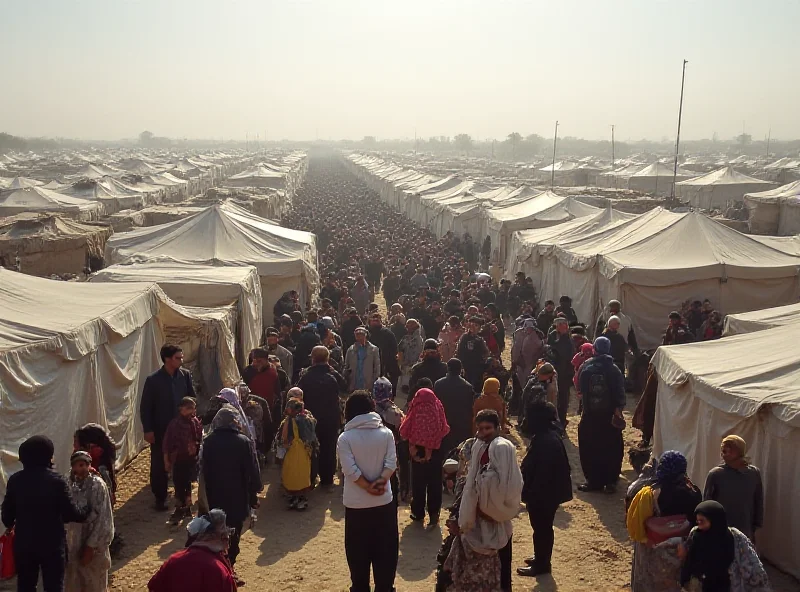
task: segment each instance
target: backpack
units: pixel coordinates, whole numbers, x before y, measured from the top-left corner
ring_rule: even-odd
[[[595,371],[590,375],[588,392],[583,393],[583,397],[584,409],[590,412],[598,412],[607,411],[610,398],[610,390],[605,372],[599,371]]]

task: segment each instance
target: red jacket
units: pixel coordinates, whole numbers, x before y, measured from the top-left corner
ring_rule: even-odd
[[[236,586],[230,565],[225,557],[205,547],[194,546],[177,552],[168,558],[148,583],[148,589],[152,592],[236,592]]]
[[[269,404],[271,409],[274,406],[276,395],[280,393],[280,383],[277,371],[271,366],[262,371],[258,371],[252,366],[248,366],[243,373],[243,377],[250,390],[253,394],[266,400]]]

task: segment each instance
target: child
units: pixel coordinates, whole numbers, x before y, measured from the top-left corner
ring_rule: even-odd
[[[175,488],[176,508],[169,521],[173,525],[178,525],[183,518],[191,518],[191,503],[192,483],[196,478],[199,449],[202,441],[202,424],[196,416],[196,400],[191,397],[184,397],[181,401],[178,408],[179,414],[169,423],[164,438],[162,446],[166,471],[172,474],[173,483]]]
[[[397,505],[400,500],[407,501],[410,489],[410,471],[408,454],[402,450],[408,448],[401,445],[401,439],[399,433],[399,428],[404,417],[403,413],[395,403],[391,381],[384,377],[379,377],[373,385],[372,395],[376,406],[376,412],[380,415],[384,425],[391,431],[394,437],[398,462],[397,470],[390,479],[395,503]]]
[[[312,458],[318,446],[318,441],[316,435],[316,420],[309,414],[305,412],[304,405],[301,400],[293,398],[287,402],[286,415],[281,426],[281,438],[282,444],[286,451],[282,466],[282,484],[290,496],[289,509],[303,510],[307,509],[308,503],[305,493],[311,486]]]
[[[510,372],[505,369],[500,358],[493,356],[488,359],[488,366],[483,375],[483,379],[484,383],[488,378],[496,378],[500,383],[500,395],[505,401],[507,398],[507,386],[510,379]]]

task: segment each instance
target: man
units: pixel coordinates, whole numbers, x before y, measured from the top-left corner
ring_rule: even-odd
[[[329,366],[329,351],[323,346],[317,346],[312,351],[312,365],[303,375],[297,385],[303,392],[305,408],[317,419],[316,431],[319,444],[319,452],[318,471],[321,485],[328,487],[333,485],[333,479],[336,468],[336,442],[341,424],[341,418],[339,402],[339,393],[347,389],[347,384],[341,376]]]
[[[555,318],[555,304],[553,300],[546,300],[544,309],[537,315],[536,324],[539,330],[546,336],[549,332]]]
[[[622,312],[621,307],[621,303],[617,300],[611,300],[608,304],[608,313],[599,319],[596,330],[596,336],[599,336],[605,329],[608,319],[613,316],[617,317],[619,321],[618,333],[625,339],[630,349],[635,355],[638,354],[638,347],[632,321],[630,317]]]
[[[627,342],[620,332],[621,323],[619,318],[615,316],[611,316],[608,321],[606,328],[602,335],[608,338],[611,343],[611,355],[615,364],[625,376],[625,361],[628,350],[628,346]]]
[[[358,314],[364,314],[366,311],[371,299],[370,293],[370,289],[363,275],[357,275],[356,282],[352,289],[350,294],[355,304]]]
[[[413,276],[410,281],[411,286],[413,289],[418,291],[422,289],[426,289],[429,283],[427,275],[424,269],[420,268],[417,268],[416,272]]]
[[[448,320],[443,327],[438,336],[439,346],[439,350],[443,360],[449,360],[455,357],[459,340],[464,333],[464,329],[458,316],[452,315]]]
[[[170,422],[177,414],[180,401],[185,397],[196,397],[190,372],[181,368],[184,356],[181,348],[167,343],[161,348],[160,355],[163,364],[160,369],[146,378],[140,405],[140,417],[144,434],[144,440],[151,445],[150,468],[151,489],[155,497],[155,506],[158,511],[166,511],[168,476],[164,466],[162,444],[164,435]]]
[[[277,370],[269,361],[270,354],[266,349],[258,348],[252,351],[252,364],[246,367],[242,373],[242,377],[251,392],[258,397],[267,401],[270,411],[274,410],[276,401],[280,399],[281,387]]]
[[[375,404],[368,392],[356,392],[349,397],[345,406],[346,424],[343,433],[339,436],[337,446],[344,476],[343,501],[345,508],[345,551],[351,578],[351,592],[370,592],[370,570],[374,573],[374,592],[393,592],[399,552],[399,537],[397,512],[389,482],[397,467],[395,441],[391,431],[383,425],[381,418],[375,411]]]
[[[389,329],[383,326],[381,314],[376,312],[371,315],[369,322],[369,341],[373,344],[378,347],[380,355],[380,375],[388,378],[395,388],[400,374],[399,367],[397,360],[397,340],[393,332]]]
[[[263,488],[249,438],[240,432],[240,414],[233,409],[223,408],[215,416],[215,429],[203,440],[202,469],[208,505],[212,508],[219,508],[225,512],[227,526],[231,528],[229,549],[227,555],[232,568],[235,564],[239,551],[239,542],[245,520],[249,517],[251,508],[258,508],[257,495]],[[239,586],[243,584],[233,572]]]
[[[515,372],[520,385],[525,385],[530,375],[540,358],[544,355],[545,345],[542,334],[538,331],[535,319],[526,319],[522,328],[518,329],[514,332],[511,357],[511,366],[512,372]]]
[[[283,315],[279,320],[279,335],[278,344],[290,352],[293,353],[295,349],[295,343],[292,336],[293,323],[291,317],[288,315]]]
[[[383,291],[385,299],[387,303],[394,303],[400,295],[400,284],[401,280],[399,272],[397,269],[393,269],[390,273],[388,277],[386,277],[383,283]]]
[[[356,343],[349,348],[345,355],[344,366],[344,377],[348,384],[348,393],[357,390],[371,390],[373,384],[381,374],[381,357],[378,348],[367,340],[368,330],[362,326],[354,330]]]
[[[705,319],[702,308],[703,304],[700,300],[694,300],[691,304],[688,312],[686,316],[687,325],[689,330],[695,339],[699,339],[700,336],[699,331]]]
[[[482,389],[482,378],[486,361],[489,356],[489,349],[484,340],[479,334],[483,324],[483,319],[476,316],[469,318],[468,327],[468,332],[463,335],[459,341],[456,356],[461,361],[465,368],[465,377],[473,386],[474,392],[480,392]]]
[[[763,524],[763,485],[759,469],[750,463],[746,455],[746,441],[737,435],[729,435],[722,440],[721,447],[722,463],[710,471],[707,477],[704,490],[704,500],[715,500],[725,507],[728,522],[728,526],[737,528],[755,543],[755,534]]]
[[[478,281],[478,288],[476,295],[480,300],[482,305],[486,306],[491,303],[495,302],[496,297],[496,293],[492,289],[492,285],[487,281],[482,279]]]
[[[317,331],[316,325],[310,322],[302,328],[299,338],[296,343],[293,363],[293,383],[298,380],[300,372],[311,365],[310,355],[313,347],[320,345],[320,337]]]
[[[422,378],[428,378],[433,385],[441,378],[447,375],[447,368],[446,364],[442,362],[438,347],[438,342],[434,339],[427,339],[424,343],[422,355],[422,359],[412,366],[409,382],[409,388],[408,403],[410,403],[419,387],[418,384]]]
[[[522,497],[525,503],[533,532],[534,556],[525,559],[526,567],[518,568],[517,573],[522,576],[533,577],[551,572],[551,561],[554,542],[553,523],[558,506],[572,499],[571,469],[567,453],[557,423],[557,410],[552,404],[541,400],[535,400],[530,402],[526,411],[526,436],[532,439],[521,466],[524,483]]]
[[[556,315],[562,313],[570,325],[573,325],[578,323],[577,315],[575,311],[572,307],[572,299],[565,295],[560,297],[559,301],[559,305],[555,310]]]
[[[683,323],[681,315],[676,311],[672,311],[669,315],[669,325],[666,329],[662,345],[678,345],[693,342],[694,337],[688,327]]]
[[[460,292],[454,289],[450,291],[448,301],[445,303],[443,308],[446,314],[459,317],[459,319],[463,318],[464,312],[463,305],[460,299]]]
[[[429,332],[433,323],[435,323],[427,303],[427,289],[420,289],[417,295],[417,301],[411,309],[409,315],[420,323],[423,331],[423,337],[430,337],[434,338],[438,335],[438,331],[432,335]]]
[[[579,448],[581,466],[587,481],[577,488],[584,492],[601,490],[610,494],[616,492],[616,484],[621,470],[624,451],[622,430],[619,425],[624,426],[622,412],[626,403],[623,376],[611,357],[611,344],[607,337],[598,337],[594,343],[595,355],[583,365],[579,378],[580,390],[582,394],[583,410],[578,428]]]
[[[196,517],[187,526],[189,541],[186,546],[169,557],[149,581],[147,589],[151,592],[234,592],[237,587],[232,568],[225,555],[229,546],[231,529],[227,527],[225,512],[215,508],[208,515]]]
[[[293,375],[293,355],[291,351],[279,344],[279,332],[273,328],[269,328],[267,331],[267,352],[271,355],[277,356],[280,361],[281,368],[286,372],[287,376],[292,377]]]
[[[54,445],[50,439],[44,436],[33,436],[24,441],[19,447],[18,456],[23,468],[9,477],[1,512],[2,522],[7,529],[15,528],[14,549],[18,592],[36,592],[40,571],[45,592],[60,592],[64,590],[66,559],[66,542],[65,523],[86,521],[91,508],[78,508],[71,498],[67,483],[53,468]]]
[[[568,321],[563,317],[555,317],[555,331],[548,336],[548,344],[552,357],[552,362],[558,376],[557,384],[558,388],[558,397],[557,408],[562,425],[565,429],[568,423],[567,416],[570,399],[570,392],[574,375],[574,369],[571,362],[575,352],[574,344],[570,335]]]
[[[348,308],[345,312],[345,319],[342,324],[340,330],[340,336],[342,340],[342,350],[346,353],[355,342],[355,329],[360,326],[362,326],[362,321],[358,313],[355,308]]]
[[[447,363],[447,375],[434,383],[434,392],[442,403],[450,430],[442,441],[441,448],[445,455],[449,455],[450,451],[474,435],[473,426],[474,418],[472,414],[472,410],[474,399],[474,391],[472,385],[462,377],[462,362],[456,358],[452,358]]]

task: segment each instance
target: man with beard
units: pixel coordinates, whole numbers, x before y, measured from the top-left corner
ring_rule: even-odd
[[[409,382],[409,389],[408,402],[410,403],[419,387],[418,384],[422,378],[428,378],[433,385],[441,378],[447,376],[447,365],[441,360],[441,356],[438,350],[438,342],[434,339],[427,339],[424,344],[424,348],[422,354],[422,359],[413,366],[411,370],[411,376]]]
[[[279,344],[279,332],[273,328],[267,330],[267,345],[266,349],[269,354],[277,357],[280,361],[281,368],[286,372],[287,376],[291,377],[293,374],[293,353]]]
[[[379,348],[380,356],[380,375],[388,378],[395,389],[400,372],[397,360],[397,340],[393,332],[389,329],[383,326],[381,314],[376,312],[372,314],[369,320],[369,341]]]

